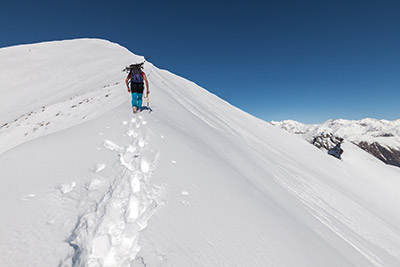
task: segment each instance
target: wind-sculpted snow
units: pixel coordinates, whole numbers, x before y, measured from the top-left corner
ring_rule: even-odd
[[[22,62],[27,56],[36,55],[38,63],[29,58],[31,71],[37,67],[38,77],[35,91],[47,97],[35,97],[34,102],[20,108],[1,106],[5,126],[0,129],[0,208],[2,212],[0,219],[0,266],[40,266],[131,266],[181,267],[194,266],[261,266],[331,267],[342,266],[385,266],[396,267],[400,265],[400,198],[400,169],[386,165],[345,140],[342,160],[337,160],[295,136],[241,111],[195,84],[146,62],[144,68],[150,83],[150,106],[138,114],[132,114],[129,95],[123,81],[125,77],[121,71],[126,65],[143,60],[120,46],[102,40],[77,40],[16,47],[0,51],[0,64],[13,64],[15,54]],[[18,103],[17,99],[30,99],[24,90],[17,95],[11,78],[20,73],[18,66],[10,65],[6,76],[2,76],[4,97],[1,102]],[[61,93],[54,93],[53,87],[66,74],[70,79]],[[71,55],[70,59],[59,65],[60,58],[54,54]]]
[[[121,103],[125,100],[119,96],[117,92],[121,89],[116,82],[115,84],[79,95],[74,95],[65,99],[61,102],[47,106],[43,106],[37,110],[21,115],[13,121],[3,124],[0,128],[0,137],[2,141],[0,144],[0,153],[12,148],[20,144],[42,136],[50,134],[54,132],[59,131],[95,118],[104,112],[108,111],[113,107]]]

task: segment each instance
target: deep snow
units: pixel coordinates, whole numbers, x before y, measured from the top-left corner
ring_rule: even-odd
[[[123,66],[143,60],[116,44],[103,40],[81,39],[19,46],[0,49],[0,109],[0,139],[0,207],[2,211],[0,233],[0,266],[286,266],[400,266],[400,169],[384,164],[350,143],[344,142],[346,152],[341,161],[326,155],[300,138],[291,135],[234,107],[193,83],[148,63],[144,66],[149,79],[151,109],[132,115],[130,108],[130,97],[125,88]]]

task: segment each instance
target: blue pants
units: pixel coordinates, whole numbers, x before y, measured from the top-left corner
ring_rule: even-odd
[[[133,94],[132,92],[132,107],[136,107],[135,106],[139,109],[142,109],[142,101],[143,93],[138,93],[134,92]]]

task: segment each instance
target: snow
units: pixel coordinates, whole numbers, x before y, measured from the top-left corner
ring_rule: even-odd
[[[76,183],[72,181],[72,182],[64,184],[62,184],[57,188],[62,192],[60,193],[65,194],[69,193],[74,190],[74,188],[76,185]]]
[[[193,83],[147,62],[144,67],[150,83],[151,109],[138,114],[131,114],[130,97],[125,88],[123,68],[129,64],[143,60],[124,48],[104,40],[81,39],[28,45],[0,49],[0,66],[8,72],[0,75],[1,100],[1,125],[7,122],[9,127],[0,128],[0,207],[2,211],[0,233],[0,266],[270,266],[400,266],[400,260],[400,169],[384,164],[349,142],[343,142],[346,152],[341,160],[334,159],[297,137],[239,110]],[[16,90],[20,84],[31,84],[31,90]],[[29,76],[20,76],[28,69]],[[67,77],[63,84],[58,81]]]
[[[97,163],[94,169],[94,172],[97,173],[103,170],[106,166],[105,164],[99,163],[98,165]]]

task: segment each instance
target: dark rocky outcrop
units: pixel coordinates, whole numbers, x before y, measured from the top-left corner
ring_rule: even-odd
[[[342,148],[341,150],[341,143],[338,144],[333,148],[328,151],[328,154],[333,156],[339,159],[341,159],[341,156],[344,151],[343,150]]]
[[[365,151],[379,159],[385,163],[391,165],[395,166],[400,167],[400,151],[392,148],[386,147],[381,145],[377,142],[369,143],[364,141],[359,143],[353,142],[353,143]],[[325,133],[320,135],[313,138],[314,139],[309,142],[318,148],[328,150],[328,154],[334,156],[339,159],[341,159],[341,156],[344,151],[340,148],[342,141],[343,143],[343,138],[335,136],[331,133]]]
[[[385,147],[381,145],[377,142],[370,143],[364,142],[361,142],[357,143],[353,143],[358,146],[362,149],[379,159],[385,163],[399,167],[400,167],[400,150],[396,150],[391,148]]]
[[[343,151],[340,146],[343,141],[343,138],[337,137],[330,133],[325,133],[318,136],[314,137],[310,144],[312,144],[318,148],[327,150],[329,155],[331,155],[339,159],[341,159],[341,154],[342,156]]]

